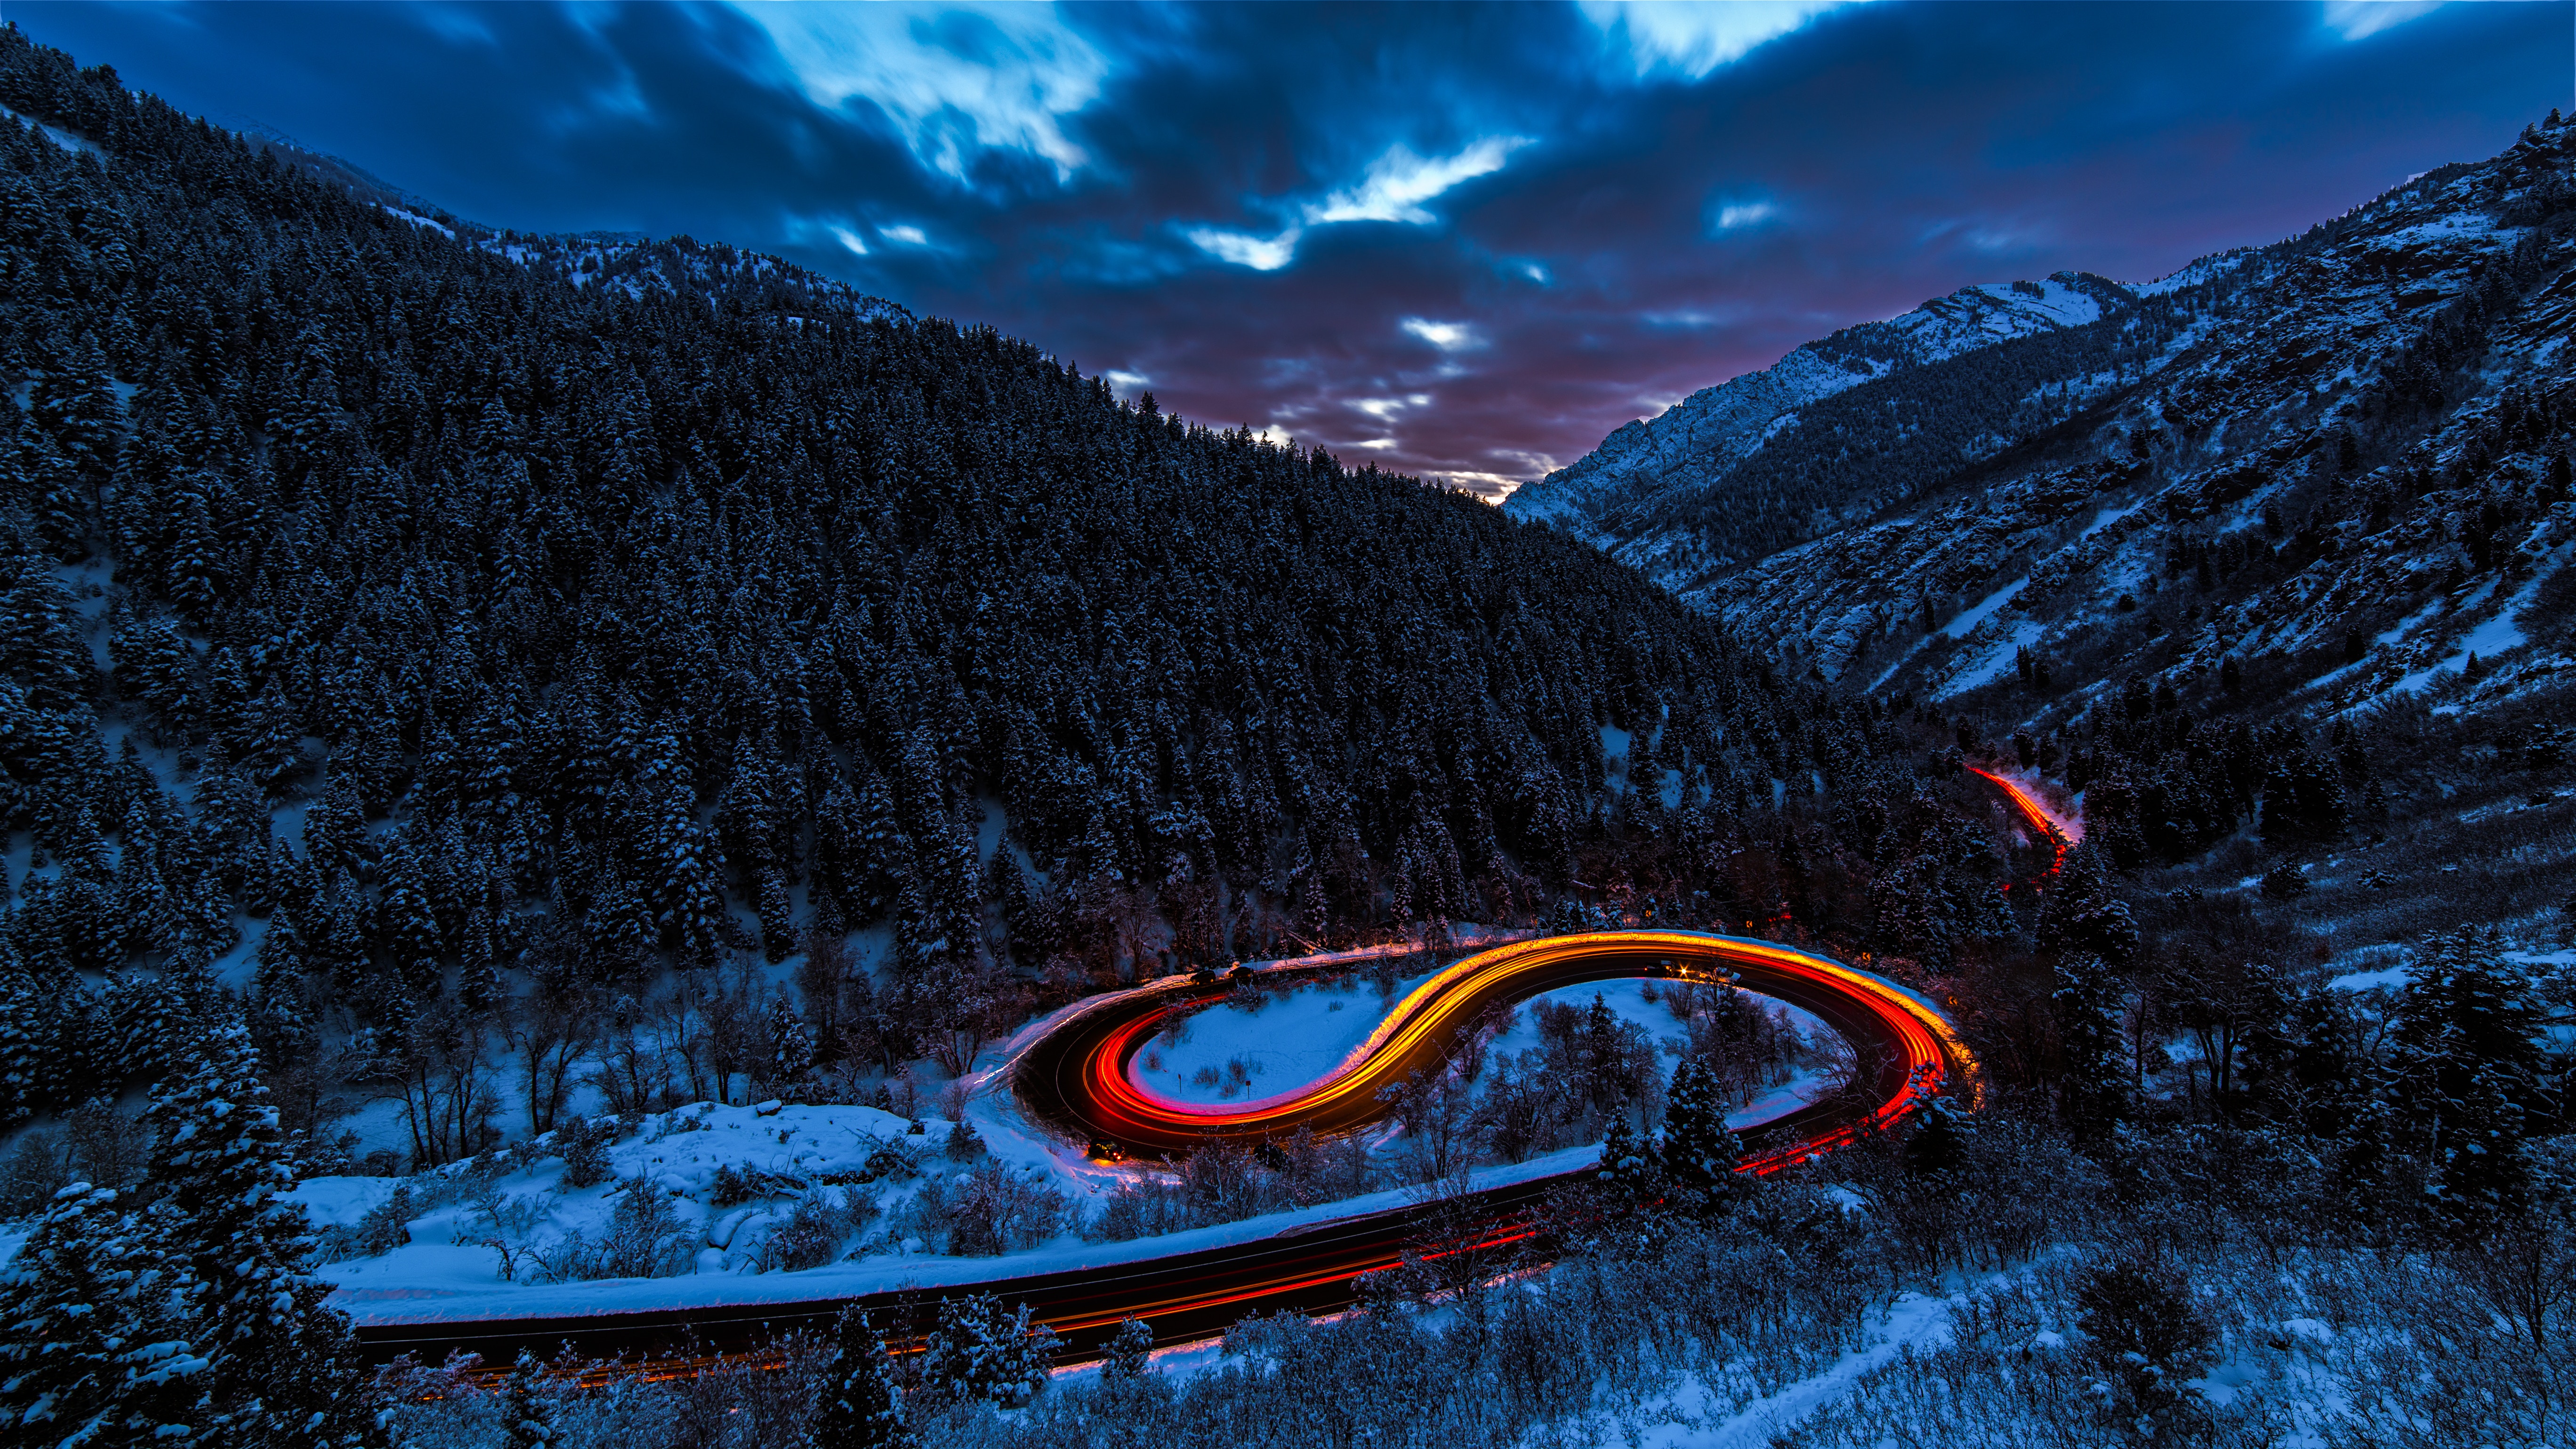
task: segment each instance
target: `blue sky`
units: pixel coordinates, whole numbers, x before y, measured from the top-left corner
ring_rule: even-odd
[[[995,324],[1203,422],[1250,426],[1492,493],[1582,456],[1610,429],[1848,323],[1887,316],[1960,286],[2078,268],[2143,281],[2213,249],[2279,239],[2437,164],[2491,154],[2551,107],[2576,105],[2576,4],[2542,3],[1475,5],[58,4],[12,0],[6,14],[31,35],[219,121],[267,125],[478,221],[526,230],[680,232],[778,253],[930,314]]]

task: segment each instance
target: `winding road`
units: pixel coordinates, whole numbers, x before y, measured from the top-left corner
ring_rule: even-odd
[[[1391,1110],[1379,1090],[1446,1061],[1491,1011],[1559,987],[1624,978],[1727,979],[1815,1014],[1851,1043],[1858,1066],[1849,1091],[1761,1124],[1741,1170],[1767,1175],[1845,1143],[1865,1124],[1888,1125],[1934,1094],[1973,1083],[1974,1063],[1936,1010],[1908,991],[1823,957],[1766,941],[1680,931],[1614,931],[1560,936],[1500,946],[1468,956],[1415,989],[1338,1069],[1292,1092],[1243,1104],[1209,1106],[1164,1099],[1132,1082],[1127,1063],[1169,1018],[1218,1001],[1233,985],[1176,978],[1113,995],[1063,1017],[1015,1058],[1011,1080],[1031,1113],[1075,1137],[1136,1155],[1170,1157],[1218,1140],[1253,1144],[1305,1128],[1326,1136],[1376,1126]],[[1334,1312],[1355,1301],[1355,1280],[1423,1254],[1484,1253],[1532,1239],[1532,1207],[1586,1170],[1461,1195],[1429,1208],[1404,1208],[1287,1229],[1267,1238],[1110,1268],[1000,1279],[973,1287],[1031,1307],[1065,1339],[1070,1360],[1092,1356],[1125,1317],[1145,1319],[1161,1344],[1211,1337],[1253,1311]],[[751,1351],[789,1328],[819,1328],[848,1303],[864,1305],[898,1333],[926,1330],[935,1292],[741,1307],[428,1324],[368,1323],[359,1337],[380,1360],[408,1352],[434,1362],[459,1349],[505,1365],[524,1347],[550,1358],[567,1343],[582,1357],[651,1356],[673,1372],[713,1351]],[[1325,969],[1290,964],[1255,974],[1261,978]]]

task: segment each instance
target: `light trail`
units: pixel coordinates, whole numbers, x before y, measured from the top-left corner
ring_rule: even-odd
[[[1032,1105],[1101,1141],[1152,1151],[1184,1151],[1212,1140],[1259,1141],[1286,1136],[1302,1125],[1321,1134],[1355,1131],[1383,1120],[1391,1110],[1379,1094],[1416,1071],[1446,1063],[1455,1044],[1491,1010],[1566,984],[1639,976],[1715,981],[1721,968],[1748,989],[1806,1005],[1820,997],[1867,1014],[1874,1035],[1897,1047],[1903,1083],[1872,1111],[1872,1125],[1891,1125],[1920,1101],[1939,1092],[1969,1056],[1937,1012],[1896,987],[1822,956],[1761,940],[1679,931],[1589,932],[1505,945],[1463,959],[1413,990],[1335,1071],[1292,1091],[1236,1106],[1181,1102],[1136,1084],[1127,1068],[1144,1043],[1173,1017],[1213,1003],[1221,992],[1178,986],[1082,1045],[1072,1081],[1025,1074],[1021,1086]],[[1766,1172],[1850,1140],[1854,1125],[1844,1122],[1761,1161]]]
[[[1256,1102],[1216,1108],[1164,1099],[1128,1081],[1125,1062],[1173,1012],[1214,1004],[1224,990],[1177,981],[1139,990],[1060,1019],[1019,1054],[1013,1077],[1027,1105],[1073,1133],[1112,1136],[1128,1147],[1175,1157],[1218,1140],[1257,1144],[1305,1127],[1322,1134],[1366,1130],[1392,1111],[1376,1092],[1418,1070],[1441,1068],[1491,1007],[1566,985],[1639,977],[1702,981],[1726,980],[1804,1007],[1852,1043],[1862,1068],[1853,1093],[1796,1109],[1765,1125],[1738,1170],[1763,1177],[1804,1163],[1903,1117],[1942,1091],[1976,1097],[1975,1061],[1937,1010],[1901,988],[1822,956],[1772,942],[1683,931],[1613,931],[1518,942],[1467,956],[1408,994],[1340,1068],[1300,1090]],[[1590,1163],[1569,1173],[1464,1194],[1434,1208],[1405,1207],[1299,1227],[1282,1234],[1138,1262],[851,1298],[481,1322],[361,1325],[360,1338],[379,1359],[410,1351],[434,1362],[457,1350],[480,1353],[486,1366],[508,1365],[523,1347],[549,1358],[567,1344],[588,1359],[626,1358],[580,1374],[580,1382],[687,1375],[724,1363],[753,1368],[781,1364],[780,1334],[823,1331],[843,1306],[867,1307],[898,1346],[919,1344],[939,1297],[984,1291],[1033,1306],[1035,1319],[1064,1336],[1066,1362],[1096,1357],[1126,1318],[1144,1319],[1162,1346],[1216,1336],[1251,1311],[1343,1312],[1356,1302],[1358,1280],[1412,1263],[1468,1255],[1507,1273],[1551,1258],[1539,1211],[1551,1195],[1597,1171]]]
[[[2020,783],[2006,776],[1967,764],[1966,769],[1998,787],[2041,835],[2050,843],[2054,853],[2048,876],[2057,874],[2072,843],[2068,822],[2063,822],[2034,794]]]

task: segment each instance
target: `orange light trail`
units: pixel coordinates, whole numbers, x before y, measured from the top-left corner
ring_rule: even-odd
[[[2071,845],[2067,834],[2044,804],[2024,786],[2011,778],[1968,764],[1968,770],[1997,786],[2036,829],[2049,841],[2054,853],[2052,863],[2047,874],[2054,875],[2058,872]]]
[[[1080,1068],[1088,1099],[1083,1113],[1098,1136],[1131,1140],[1174,1132],[1283,1134],[1303,1123],[1383,1116],[1377,1096],[1440,1039],[1455,1037],[1495,1002],[1542,991],[1568,962],[1608,954],[1668,953],[1680,978],[1709,980],[1704,968],[1721,964],[1765,978],[1747,985],[1802,985],[1866,1009],[1898,1047],[1908,1071],[1908,1085],[1872,1112],[1874,1125],[1888,1125],[1945,1086],[1954,1063],[1967,1064],[1970,1056],[1936,1011],[1886,983],[1821,956],[1769,942],[1691,932],[1623,931],[1584,933],[1509,944],[1465,958],[1415,989],[1339,1068],[1302,1088],[1237,1107],[1180,1102],[1140,1086],[1128,1075],[1128,1062],[1154,1030],[1195,1003],[1176,1001],[1124,1025],[1101,1041]],[[1749,1163],[1747,1170],[1766,1173],[1852,1139],[1854,1127],[1847,1124]]]

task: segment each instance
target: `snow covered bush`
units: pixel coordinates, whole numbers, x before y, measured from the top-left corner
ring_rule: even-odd
[[[952,1179],[944,1195],[951,1222],[947,1250],[955,1256],[990,1256],[1034,1247],[1067,1230],[1072,1215],[1068,1199],[1036,1173],[1025,1175],[1004,1164],[989,1159]]]
[[[2217,1334],[2193,1302],[2189,1284],[2169,1265],[2140,1257],[2099,1265],[2083,1278],[2075,1293],[2087,1355],[2106,1379],[2105,1408],[2115,1419],[2132,1423],[2143,1436],[2174,1433],[2199,1416],[2200,1396],[2187,1383],[2210,1366]]]
[[[612,1175],[608,1150],[615,1136],[614,1123],[594,1123],[577,1116],[564,1121],[556,1130],[553,1145],[565,1163],[562,1182],[567,1189],[586,1189],[606,1181]]]
[[[612,1278],[677,1276],[694,1268],[695,1241],[662,1191],[646,1178],[635,1178],[618,1193],[608,1228],[595,1239],[578,1228],[545,1249],[531,1248],[526,1256],[538,1269],[533,1282],[573,1282]]]
[[[996,1295],[980,1294],[961,1300],[942,1300],[936,1327],[928,1338],[916,1369],[921,1390],[934,1400],[949,1404],[993,1403],[1005,1407],[1023,1406],[1045,1389],[1058,1338],[1050,1328],[1031,1326],[1031,1308],[1025,1303],[1006,1311]]]
[[[761,1272],[797,1272],[824,1265],[838,1257],[843,1239],[873,1211],[873,1203],[862,1195],[827,1188],[812,1190],[798,1199],[785,1219],[772,1228],[760,1246],[758,1266]]]
[[[318,1258],[324,1262],[380,1256],[411,1241],[408,1223],[420,1212],[410,1185],[397,1184],[387,1199],[366,1210],[357,1224],[327,1227],[319,1236]]]

